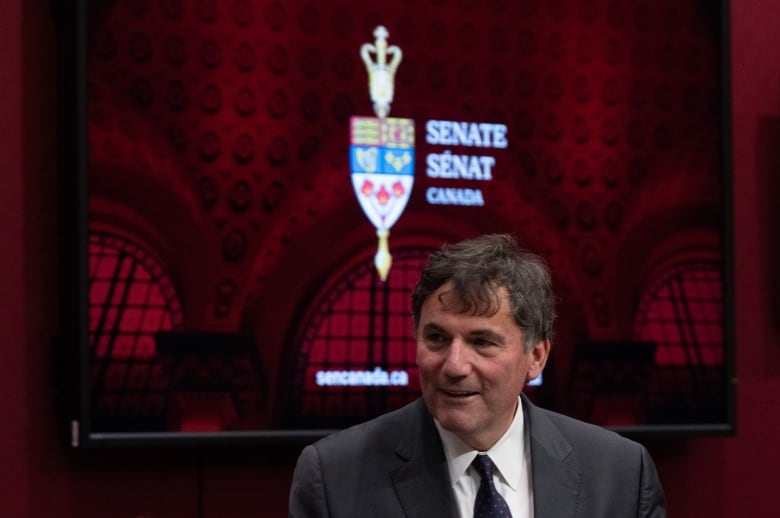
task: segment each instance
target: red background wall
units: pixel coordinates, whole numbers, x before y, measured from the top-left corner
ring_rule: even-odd
[[[4,469],[0,475],[0,514],[11,517],[68,516],[93,517],[206,517],[283,516],[296,448],[254,453],[118,451],[77,454],[60,445],[51,389],[50,343],[57,326],[57,259],[55,130],[52,123],[55,106],[53,33],[46,0],[0,0],[0,57],[6,69],[0,88],[0,137],[2,144],[2,187],[0,191],[0,273],[0,329],[5,339],[0,346],[0,414],[4,419],[0,442]],[[668,496],[670,516],[777,516],[780,506],[776,502],[776,466],[780,461],[780,447],[775,443],[780,427],[780,308],[774,290],[780,287],[772,266],[780,257],[773,223],[777,218],[778,181],[774,179],[780,147],[780,34],[775,27],[780,17],[780,4],[755,0],[732,0],[732,83],[738,396],[736,437],[658,440],[648,445],[655,458]]]

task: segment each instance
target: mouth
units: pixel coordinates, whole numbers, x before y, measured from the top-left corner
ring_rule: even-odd
[[[447,397],[451,398],[462,399],[473,397],[479,394],[479,392],[475,391],[456,390],[440,389],[440,392]]]

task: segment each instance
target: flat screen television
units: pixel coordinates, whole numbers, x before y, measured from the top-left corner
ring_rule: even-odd
[[[56,9],[62,48],[60,133],[62,141],[63,331],[57,346],[57,369],[71,444],[79,446],[307,441],[402,406],[420,395],[408,296],[429,253],[443,244],[485,233],[509,233],[549,263],[558,300],[552,356],[543,374],[525,390],[531,399],[548,408],[628,434],[730,433],[734,423],[734,377],[727,4],[685,0],[433,0],[388,2],[275,0],[82,0]]]

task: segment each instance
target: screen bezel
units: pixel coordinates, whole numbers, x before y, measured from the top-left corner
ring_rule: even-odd
[[[89,372],[87,251],[88,237],[88,152],[86,110],[87,44],[89,25],[88,0],[77,0],[68,7],[55,3],[54,11],[59,40],[58,83],[60,98],[58,120],[60,162],[61,281],[60,286],[61,332],[56,342],[54,356],[58,407],[63,415],[64,432],[71,447],[171,445],[213,445],[307,443],[337,431],[330,429],[300,430],[261,430],[245,432],[144,432],[98,433],[91,429]],[[723,146],[720,152],[720,171],[723,188],[722,240],[723,244],[724,353],[727,417],[722,423],[609,427],[618,433],[639,438],[674,436],[728,435],[736,432],[736,403],[733,249],[733,226],[729,28],[729,1],[720,0],[720,130]]]

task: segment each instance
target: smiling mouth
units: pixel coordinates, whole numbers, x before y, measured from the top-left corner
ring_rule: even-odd
[[[456,391],[441,389],[441,392],[445,395],[449,397],[458,398],[466,398],[478,395],[480,392],[472,391]]]

